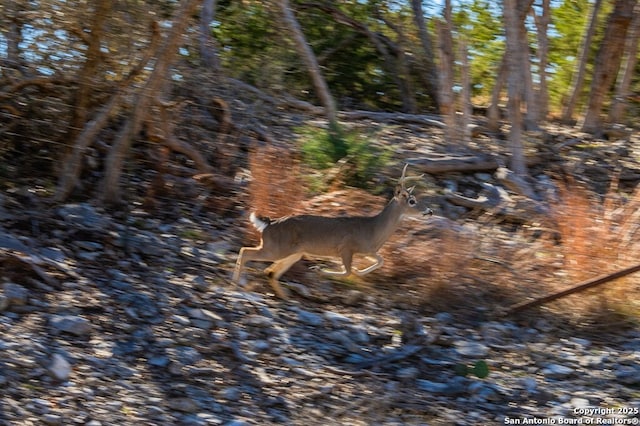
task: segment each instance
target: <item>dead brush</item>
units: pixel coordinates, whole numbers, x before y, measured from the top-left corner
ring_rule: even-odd
[[[418,226],[413,221],[405,224],[383,249],[384,256],[388,259],[387,273],[378,277],[376,287],[394,286],[397,301],[420,306],[435,304],[441,309],[445,307],[464,308],[468,303],[462,301],[469,296],[465,288],[472,280],[473,272],[468,268],[474,257],[474,249],[476,237],[474,233],[447,219],[440,217],[435,217],[426,224]],[[401,293],[396,291],[399,284],[404,286]]]
[[[618,191],[618,179],[613,179],[610,188],[603,201],[598,200],[594,194],[577,184],[568,184],[561,188],[559,202],[552,207],[561,243],[554,247],[562,261],[562,266],[566,279],[553,282],[550,286],[554,290],[558,290],[571,284],[628,267],[640,261],[640,187],[630,194],[624,194]],[[570,296],[558,302],[558,307],[564,311],[573,313],[581,321],[596,322],[603,326],[608,324],[614,326],[620,324],[620,320],[627,322],[640,320],[640,277],[635,274],[582,293]]]
[[[304,189],[299,182],[299,162],[295,157],[294,153],[287,149],[270,145],[256,147],[249,153],[249,164],[251,175],[251,181],[249,185],[250,201],[251,210],[262,216],[280,217],[291,214],[297,209],[304,197]]]

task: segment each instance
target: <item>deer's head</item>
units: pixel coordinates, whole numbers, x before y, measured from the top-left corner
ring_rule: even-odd
[[[413,194],[416,185],[406,188],[406,183],[411,180],[421,179],[424,175],[416,176],[406,176],[406,171],[408,166],[408,162],[404,167],[400,178],[394,192],[394,200],[403,207],[404,213],[411,216],[421,216],[432,215],[433,211],[427,207],[421,210],[418,205],[418,201]]]

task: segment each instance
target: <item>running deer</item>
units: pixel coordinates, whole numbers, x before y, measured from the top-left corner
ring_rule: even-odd
[[[346,277],[352,273],[360,277],[383,266],[383,258],[377,253],[380,248],[398,227],[403,216],[432,215],[431,208],[419,212],[416,198],[412,193],[415,187],[405,188],[407,180],[420,178],[421,176],[405,177],[408,164],[404,168],[394,192],[394,196],[382,211],[375,216],[367,217],[360,216],[350,217],[329,217],[313,215],[299,215],[285,217],[273,220],[250,213],[250,219],[254,227],[263,233],[261,243],[258,247],[244,247],[240,250],[233,277],[236,283],[240,282],[242,271],[248,261],[274,262],[264,270],[270,280],[270,284],[278,297],[286,300],[286,295],[278,282],[279,278],[298,261],[304,256],[320,258],[340,258],[343,265],[341,270],[319,269],[325,274],[337,277]],[[371,265],[361,270],[352,267],[352,259],[356,253],[375,261]]]

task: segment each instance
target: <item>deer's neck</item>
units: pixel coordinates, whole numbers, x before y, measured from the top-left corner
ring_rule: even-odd
[[[375,243],[376,248],[379,248],[390,236],[398,227],[403,215],[404,209],[394,197],[379,214],[374,217],[374,226],[372,232],[373,239]]]

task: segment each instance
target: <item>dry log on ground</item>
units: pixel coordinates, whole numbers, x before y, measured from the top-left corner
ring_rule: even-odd
[[[420,171],[431,174],[441,174],[453,172],[474,172],[491,171],[496,170],[503,165],[500,159],[493,156],[480,154],[476,155],[460,155],[462,156],[444,154],[439,156],[435,153],[428,157],[422,157],[410,158],[406,160],[409,164],[416,166]],[[531,156],[526,158],[527,166],[532,166],[538,164],[542,159],[536,156]]]

